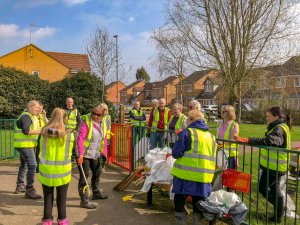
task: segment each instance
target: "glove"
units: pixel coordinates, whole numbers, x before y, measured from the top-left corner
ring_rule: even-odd
[[[175,133],[177,135],[179,135],[182,131],[182,129],[178,129],[180,130],[176,130]]]
[[[80,155],[78,159],[77,160],[77,164],[80,165],[83,163],[83,155]]]
[[[248,143],[249,142],[249,138],[242,137],[236,136],[234,136],[234,139],[239,142]]]

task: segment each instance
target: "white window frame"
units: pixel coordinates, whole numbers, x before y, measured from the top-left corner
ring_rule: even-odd
[[[193,93],[193,85],[188,85],[187,88],[187,92],[191,93],[192,91]]]
[[[285,88],[286,86],[286,77],[277,77],[276,80],[276,88]]]
[[[126,96],[126,92],[124,91],[122,91],[120,92],[122,97],[125,97]]]
[[[32,71],[32,75],[36,76],[36,77],[40,78],[40,71],[34,70]]]
[[[204,92],[213,92],[214,88],[214,84],[209,80],[207,80],[204,86]]]
[[[294,87],[300,87],[300,76],[295,76],[294,79]]]

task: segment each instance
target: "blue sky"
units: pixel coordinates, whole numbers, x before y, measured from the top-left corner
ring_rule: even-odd
[[[85,53],[84,46],[85,41],[92,35],[97,26],[106,26],[112,35],[119,34],[119,45],[122,52],[123,61],[128,65],[132,65],[131,71],[124,80],[127,84],[134,80],[137,67],[144,66],[150,75],[152,81],[160,79],[155,68],[149,64],[149,58],[155,54],[154,49],[149,42],[149,33],[160,26],[164,23],[164,0],[59,0],[0,0],[0,56],[29,44],[29,24],[34,24],[40,26],[32,28],[32,43],[46,51],[66,52],[75,53]]]

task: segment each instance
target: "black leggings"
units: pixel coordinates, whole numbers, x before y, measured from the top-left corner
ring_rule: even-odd
[[[178,212],[185,212],[184,205],[185,207],[185,203],[187,196],[188,195],[179,194],[175,194],[174,199],[175,211]],[[205,200],[205,198],[204,197],[196,196],[192,196],[193,213],[194,212],[200,213],[200,211],[197,207],[196,204],[201,200]]]
[[[67,192],[69,184],[66,184],[55,188],[57,193],[56,201],[58,213],[58,219],[65,219],[66,217],[66,206]],[[56,187],[51,187],[44,185],[42,185],[44,197],[44,216],[43,218],[44,220],[53,218],[52,213],[54,197],[54,188]]]

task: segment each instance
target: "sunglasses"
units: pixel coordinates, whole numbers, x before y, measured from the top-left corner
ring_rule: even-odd
[[[94,115],[100,117],[102,116],[102,114],[98,114],[94,112],[91,113]]]

